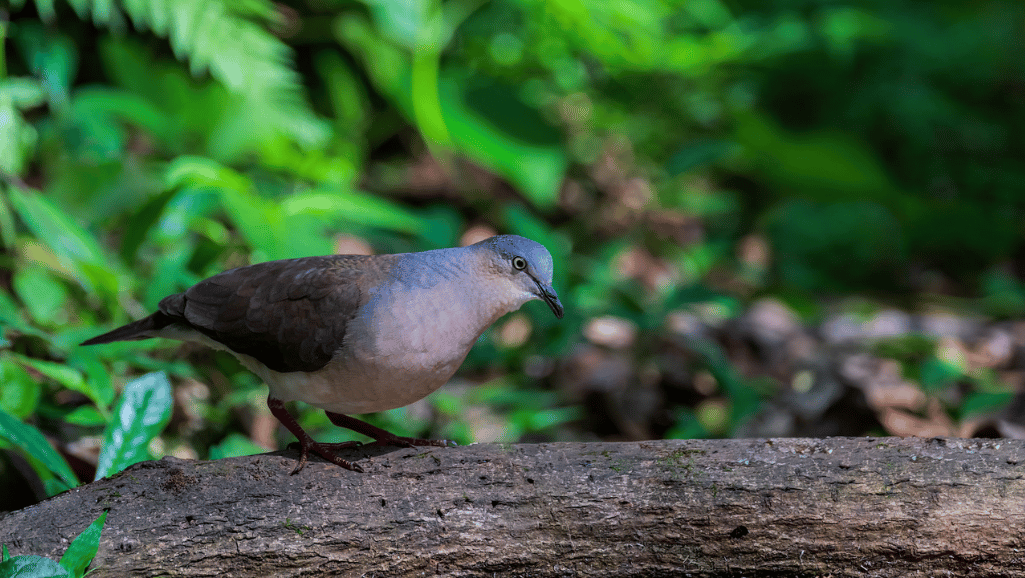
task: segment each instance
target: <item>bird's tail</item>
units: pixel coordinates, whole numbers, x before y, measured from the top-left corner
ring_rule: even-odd
[[[143,318],[82,342],[82,346],[102,344],[119,341],[138,340],[154,337],[153,332],[169,325],[169,319],[162,313],[158,312]]]

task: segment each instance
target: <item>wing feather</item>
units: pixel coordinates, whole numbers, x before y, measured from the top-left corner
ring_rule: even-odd
[[[367,297],[360,288],[378,267],[368,267],[364,256],[326,256],[267,262],[227,271],[200,282],[181,294],[169,296],[159,303],[161,312],[223,344],[235,352],[252,356],[277,372],[314,371],[323,367],[343,345],[349,323]]]

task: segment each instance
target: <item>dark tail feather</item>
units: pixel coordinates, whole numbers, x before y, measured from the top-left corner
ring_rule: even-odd
[[[147,317],[125,325],[111,331],[87,340],[80,344],[84,346],[109,343],[118,341],[139,340],[152,337],[151,332],[167,326],[170,322],[170,318],[159,311]]]

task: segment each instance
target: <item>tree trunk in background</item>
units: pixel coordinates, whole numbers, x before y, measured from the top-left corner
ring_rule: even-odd
[[[318,460],[293,477],[294,455],[287,452],[203,462],[167,459],[139,464],[115,477],[86,485],[0,519],[0,539],[14,555],[33,553],[59,559],[69,542],[106,508],[109,512],[92,576],[496,576],[1025,576],[1025,442],[1006,440],[829,438],[811,439],[658,441],[631,443],[482,444],[455,448],[365,449],[348,452],[367,470],[361,475]]]

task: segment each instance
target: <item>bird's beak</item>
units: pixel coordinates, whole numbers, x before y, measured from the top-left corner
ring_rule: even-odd
[[[561,319],[564,315],[564,308],[553,288],[549,286],[544,285],[536,279],[534,279],[537,286],[539,297],[545,301],[552,311],[556,318]]]

